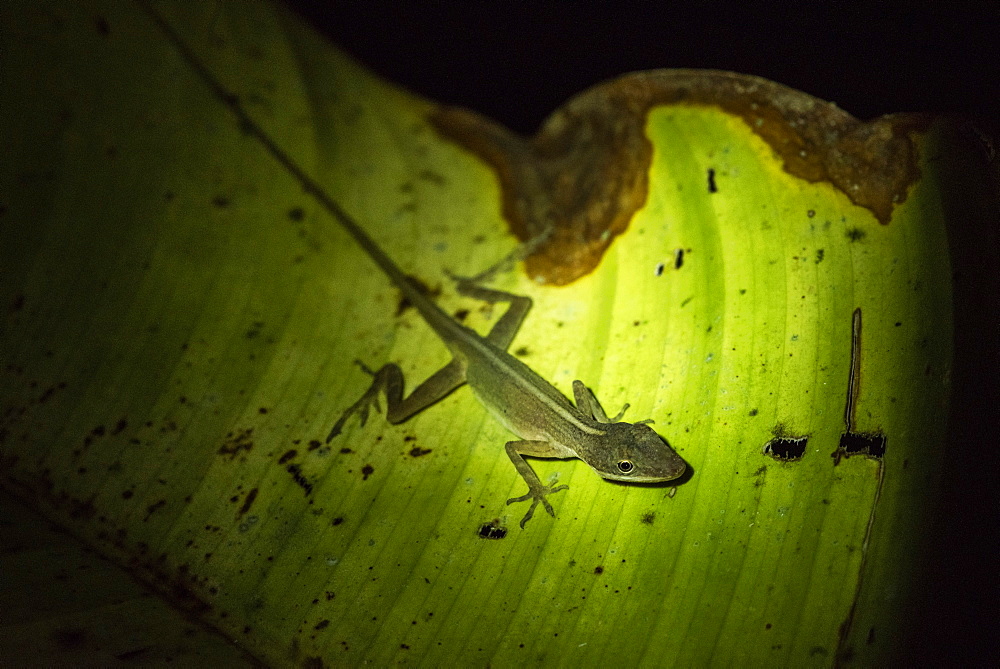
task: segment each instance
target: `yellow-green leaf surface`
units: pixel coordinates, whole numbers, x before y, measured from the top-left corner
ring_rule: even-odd
[[[539,476],[570,484],[552,500],[557,518],[540,513],[520,530],[524,506],[504,504],[526,488],[502,450],[510,436],[464,388],[399,427],[375,417],[324,444],[330,426],[370,383],[353,361],[400,363],[411,386],[448,361],[446,349],[332,217],[258,139],[257,126],[405,269],[441,291],[438,303],[483,333],[496,315],[452,291],[443,271],[470,275],[495,263],[517,245],[504,218],[503,182],[487,162],[434,127],[436,106],[376,79],[277,7],[258,3],[153,3],[162,25],[140,3],[56,2],[3,9],[3,70],[9,103],[0,107],[5,149],[2,166],[0,483],[270,664],[479,666],[484,664],[809,665],[891,657],[900,650],[892,606],[906,597],[926,501],[944,445],[951,352],[951,288],[944,189],[955,167],[949,135],[934,124],[903,133],[915,146],[915,176],[885,211],[861,205],[844,180],[804,179],[751,121],[716,104],[650,103],[642,127],[651,148],[645,199],[591,271],[564,286],[545,286],[517,271],[500,274],[493,285],[532,296],[535,305],[510,350],[569,396],[573,379],[586,381],[612,413],[627,401],[631,420],[648,419],[690,465],[678,487],[613,485],[579,461],[534,461]],[[254,127],[232,115],[233,93]]]

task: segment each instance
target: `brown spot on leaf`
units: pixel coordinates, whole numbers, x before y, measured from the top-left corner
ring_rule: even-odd
[[[286,467],[286,471],[290,473],[294,482],[304,491],[307,497],[312,491],[313,485],[306,477],[303,473],[301,466],[295,464],[291,464]]]
[[[253,428],[248,428],[234,433],[228,433],[225,441],[218,451],[219,455],[228,455],[232,461],[243,451],[249,452],[253,447],[253,443],[252,438]]]
[[[857,242],[863,240],[867,234],[864,231],[857,227],[853,227],[845,230],[845,235],[849,241],[853,242]]]
[[[241,517],[249,511],[253,504],[258,494],[258,488],[253,488],[248,492],[243,504],[237,514],[237,518]]]
[[[68,500],[69,504],[69,514],[71,518],[76,519],[90,520],[96,515],[97,510],[93,503],[93,497],[87,500],[71,498]]]
[[[165,499],[160,499],[154,503],[147,506],[147,514],[143,521],[148,521],[151,516],[156,512],[165,507],[167,503]]]
[[[911,184],[919,177],[917,150],[909,134],[926,128],[932,117],[920,114],[893,114],[862,123],[833,104],[761,78],[728,72],[705,70],[659,70],[629,74],[596,86],[577,95],[553,113],[534,137],[526,140],[494,122],[468,110],[444,106],[434,109],[429,119],[441,135],[466,147],[494,168],[501,184],[503,214],[520,240],[534,239],[552,225],[552,235],[526,260],[527,273],[535,280],[564,285],[592,271],[616,235],[622,234],[647,197],[647,178],[653,148],[644,131],[648,112],[656,106],[714,106],[740,118],[779,155],[787,172],[810,183],[829,182],[858,206],[869,209],[880,223],[888,224],[894,207],[905,201]]]

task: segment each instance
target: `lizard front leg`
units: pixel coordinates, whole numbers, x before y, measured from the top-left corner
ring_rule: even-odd
[[[523,480],[527,483],[529,490],[525,495],[507,500],[508,505],[517,502],[532,500],[530,508],[520,522],[520,527],[524,529],[526,522],[532,518],[535,509],[540,501],[548,513],[554,517],[554,509],[545,496],[568,488],[568,485],[550,486],[542,484],[530,465],[524,460],[523,455],[527,455],[535,457],[566,457],[554,449],[548,442],[540,441],[520,440],[507,442],[505,449],[509,457]]]
[[[591,416],[597,421],[603,423],[618,423],[630,406],[627,402],[618,414],[614,418],[609,418],[599,401],[590,388],[586,387],[580,380],[574,380],[573,385],[574,395],[577,406],[585,415]],[[654,421],[650,419],[638,421],[635,424],[640,424],[653,423]]]

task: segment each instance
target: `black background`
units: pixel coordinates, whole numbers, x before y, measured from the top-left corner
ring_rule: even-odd
[[[566,2],[424,4],[372,2],[348,4],[295,0],[289,3],[318,29],[376,73],[429,99],[475,109],[523,134],[532,134],[549,113],[571,96],[596,83],[630,71],[661,68],[712,68],[758,75],[835,103],[861,120],[899,111],[935,112],[973,117],[996,138],[1000,96],[1000,2],[941,2],[924,9],[886,3],[881,6],[838,2],[781,6],[722,2],[672,8],[668,3],[600,5]],[[1000,499],[994,480],[1000,467],[1000,443],[996,431],[996,358],[967,383],[988,384],[964,395],[965,416],[982,416],[982,425],[969,429],[959,450],[948,454],[940,514],[931,532],[935,547],[920,618],[914,621],[908,661],[924,666],[1000,665],[998,512]],[[996,342],[998,332],[984,332],[987,341]]]
[[[995,43],[1000,40],[1000,3],[941,2],[934,10],[833,2],[760,8],[759,3],[699,3],[673,8],[668,3],[608,4],[561,2],[491,3],[334,3],[315,0],[292,0],[291,5],[338,44],[376,72],[433,100],[473,108],[524,134],[532,134],[544,118],[569,97],[598,82],[630,71],[661,68],[712,68],[761,76],[835,103],[861,120],[897,111],[957,112],[996,117],[1000,111],[1000,58]]]

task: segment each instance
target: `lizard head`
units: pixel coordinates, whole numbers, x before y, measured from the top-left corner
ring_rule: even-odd
[[[604,425],[605,433],[601,450],[602,454],[600,466],[595,468],[601,477],[611,480],[642,483],[670,481],[677,478],[683,474],[686,469],[686,463],[654,430],[644,423],[631,423],[619,422]]]

